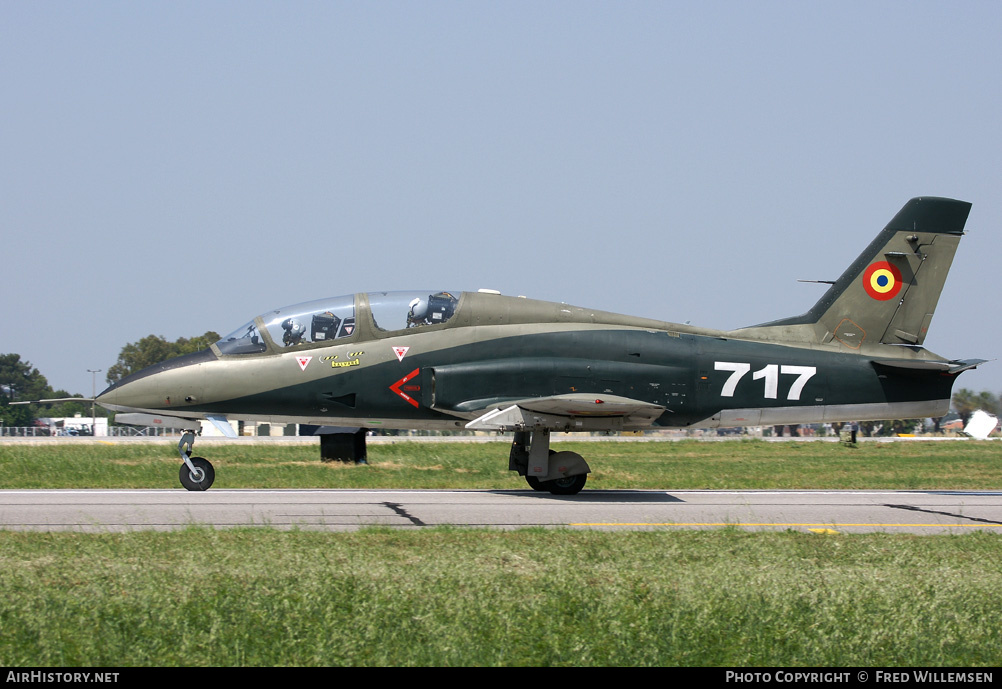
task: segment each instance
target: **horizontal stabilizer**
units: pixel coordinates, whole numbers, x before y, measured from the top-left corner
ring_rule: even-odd
[[[978,359],[969,359],[971,360],[951,361],[952,366],[949,371],[952,374],[958,374],[964,371],[975,368],[982,363],[987,363],[988,360]]]
[[[956,360],[948,361],[912,360],[888,359],[874,359],[872,363],[887,367],[919,371],[937,371],[955,375],[967,370],[975,368],[988,360],[980,359]]]

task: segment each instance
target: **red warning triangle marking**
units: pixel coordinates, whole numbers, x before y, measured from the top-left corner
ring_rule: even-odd
[[[301,370],[305,371],[307,366],[313,358],[312,356],[305,356],[303,357],[297,357],[297,361],[301,369]]]
[[[402,362],[402,360],[408,351],[410,347],[408,345],[403,347],[393,347],[393,350],[398,360]]]

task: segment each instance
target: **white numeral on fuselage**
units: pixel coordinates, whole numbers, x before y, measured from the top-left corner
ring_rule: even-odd
[[[802,391],[808,380],[816,374],[816,366],[807,366],[769,364],[752,374],[753,380],[764,379],[764,399],[777,399],[778,392],[779,375],[796,375],[796,379],[792,384],[786,398],[788,400],[799,400]],[[751,367],[750,363],[726,362],[714,362],[714,369],[720,371],[730,371],[731,374],[724,383],[721,393],[721,397],[733,397],[737,386],[742,377],[750,371]]]

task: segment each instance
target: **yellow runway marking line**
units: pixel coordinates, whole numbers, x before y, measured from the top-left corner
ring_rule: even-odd
[[[948,528],[1001,528],[1002,524],[949,524],[927,523],[854,523],[827,525],[804,523],[752,523],[730,522],[700,523],[685,523],[673,522],[649,523],[608,522],[602,523],[570,523],[569,526],[673,526],[677,527],[720,526],[751,527],[762,526],[785,527],[803,527],[813,529],[824,529],[852,527],[899,527],[908,528],[925,527]]]

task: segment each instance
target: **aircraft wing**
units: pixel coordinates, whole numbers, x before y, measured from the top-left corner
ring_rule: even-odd
[[[467,424],[466,428],[473,430],[494,430],[503,431],[541,429],[557,431],[582,431],[638,429],[647,428],[666,411],[664,406],[613,395],[564,394],[553,396],[520,400],[508,406],[494,408]]]
[[[115,422],[119,424],[165,428],[177,430],[187,430],[199,428],[200,424],[199,420],[191,418],[185,418],[166,415],[135,412],[120,412],[115,415]]]
[[[8,404],[12,406],[20,405],[39,404],[49,404],[69,402],[92,402],[96,401],[92,398],[72,397],[66,398],[55,398],[35,400],[9,402]]]
[[[115,422],[121,424],[162,428],[168,428],[178,430],[198,430],[201,425],[201,420],[196,418],[190,418],[135,412],[123,413],[116,413]],[[206,419],[224,436],[228,438],[238,438],[237,434],[230,425],[225,416],[217,415],[207,415]]]

